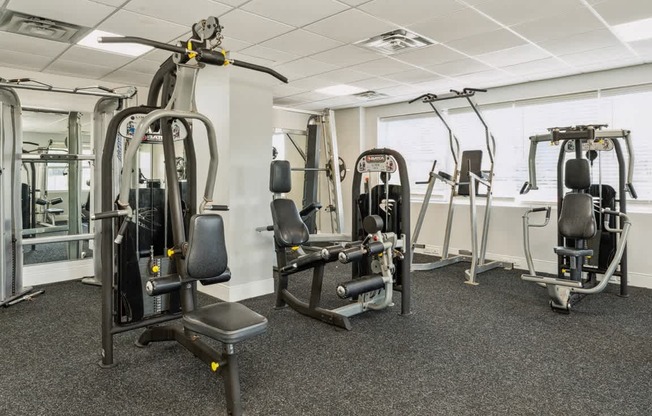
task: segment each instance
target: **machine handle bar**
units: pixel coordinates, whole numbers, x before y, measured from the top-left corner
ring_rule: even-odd
[[[123,216],[127,216],[129,214],[129,210],[124,209],[122,210],[117,210],[104,212],[96,213],[91,216],[91,220],[100,220],[114,218]]]
[[[187,56],[194,53],[197,61],[212,65],[221,66],[228,64],[260,72],[266,73],[276,78],[285,83],[288,83],[288,79],[273,69],[259,65],[237,60],[227,60],[223,51],[217,52],[207,49],[189,50],[183,47],[168,44],[144,38],[127,36],[128,37],[99,37],[97,42],[104,43],[134,43],[153,47],[154,48],[181,54]]]

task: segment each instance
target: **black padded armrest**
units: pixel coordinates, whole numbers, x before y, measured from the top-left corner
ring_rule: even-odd
[[[322,208],[322,204],[320,203],[312,203],[302,209],[299,214],[302,218],[312,214],[314,212]]]
[[[218,283],[226,282],[230,280],[231,278],[231,274],[230,269],[227,268],[222,274],[218,276],[205,279],[201,279],[199,280],[203,286],[206,286]]]

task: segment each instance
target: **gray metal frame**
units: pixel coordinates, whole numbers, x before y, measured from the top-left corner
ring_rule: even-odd
[[[428,185],[415,227],[412,244],[414,248],[422,248],[426,246],[417,242],[420,234],[436,181],[440,180],[450,186],[450,193],[443,247],[440,259],[434,262],[420,263],[412,263],[412,270],[432,270],[465,261],[471,263],[471,267],[465,271],[465,283],[477,286],[477,275],[496,268],[513,269],[513,264],[508,262],[487,260],[486,255],[493,197],[493,185],[496,142],[477,105],[472,99],[476,91],[482,90],[466,89],[461,92],[453,91],[449,94],[437,96],[433,94],[426,94],[412,101],[421,100],[429,105],[448,131],[449,137],[449,144],[454,163],[454,170],[451,178],[446,178],[435,172],[436,160],[429,174]],[[462,250],[456,255],[451,255],[449,250],[455,206],[455,198],[459,196],[457,192],[458,185],[466,185],[459,181],[461,171],[460,150],[460,144],[447,119],[434,103],[440,101],[464,97],[484,127],[486,148],[490,161],[490,171],[483,171],[482,178],[469,170],[469,180],[470,191],[469,195],[470,207],[471,251]],[[487,188],[485,213],[482,224],[482,232],[478,237],[477,198],[476,191],[479,183]]]

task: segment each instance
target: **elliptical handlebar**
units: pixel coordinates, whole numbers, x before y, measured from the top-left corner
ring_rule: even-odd
[[[180,54],[188,58],[194,58],[199,62],[211,65],[220,66],[232,65],[268,74],[285,83],[289,83],[287,77],[270,68],[255,64],[239,60],[226,59],[226,53],[223,49],[218,52],[206,48],[202,48],[195,50],[191,50],[181,46],[176,46],[140,37],[125,36],[127,37],[102,37],[98,38],[98,43],[132,43],[139,44],[171,52]]]

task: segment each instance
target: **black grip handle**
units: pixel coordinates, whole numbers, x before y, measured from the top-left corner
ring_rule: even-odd
[[[437,96],[435,94],[431,93],[425,93],[427,94],[423,94],[409,101],[408,100],[408,104],[412,104],[414,102],[419,101],[423,99],[430,99],[435,98],[436,100]]]
[[[519,192],[519,194],[523,195],[524,194],[528,193],[530,189],[530,183],[526,181],[521,188]]]
[[[630,194],[633,199],[638,199],[638,195],[633,186],[633,184],[629,183],[628,182],[627,187],[628,189]]]
[[[227,205],[207,205],[203,208],[206,210],[211,211],[229,211],[229,206]]]
[[[531,209],[532,214],[533,213],[538,212],[543,212],[548,210],[550,208],[548,207],[539,207],[537,208]]]
[[[368,244],[367,249],[367,254],[372,255],[378,254],[384,252],[385,248],[384,244],[380,242],[372,242]]]
[[[249,63],[244,61],[236,60],[230,60],[230,63],[235,66],[241,67],[260,72],[266,73],[276,78],[284,83],[288,84],[288,79],[284,76],[276,71],[270,68],[255,64]]]
[[[465,88],[464,87],[463,92],[487,92],[487,89],[471,88]]]
[[[127,210],[113,210],[115,211],[110,211],[97,213],[93,214],[91,218],[93,220],[100,220],[119,217],[121,216],[125,216],[129,213],[128,212]]]
[[[222,66],[225,64],[226,60],[225,55],[221,52],[216,52],[211,50],[205,49],[199,49],[196,58],[198,62],[209,64],[209,65]]]
[[[418,185],[428,184],[430,182],[428,181],[418,181],[414,183]]]

